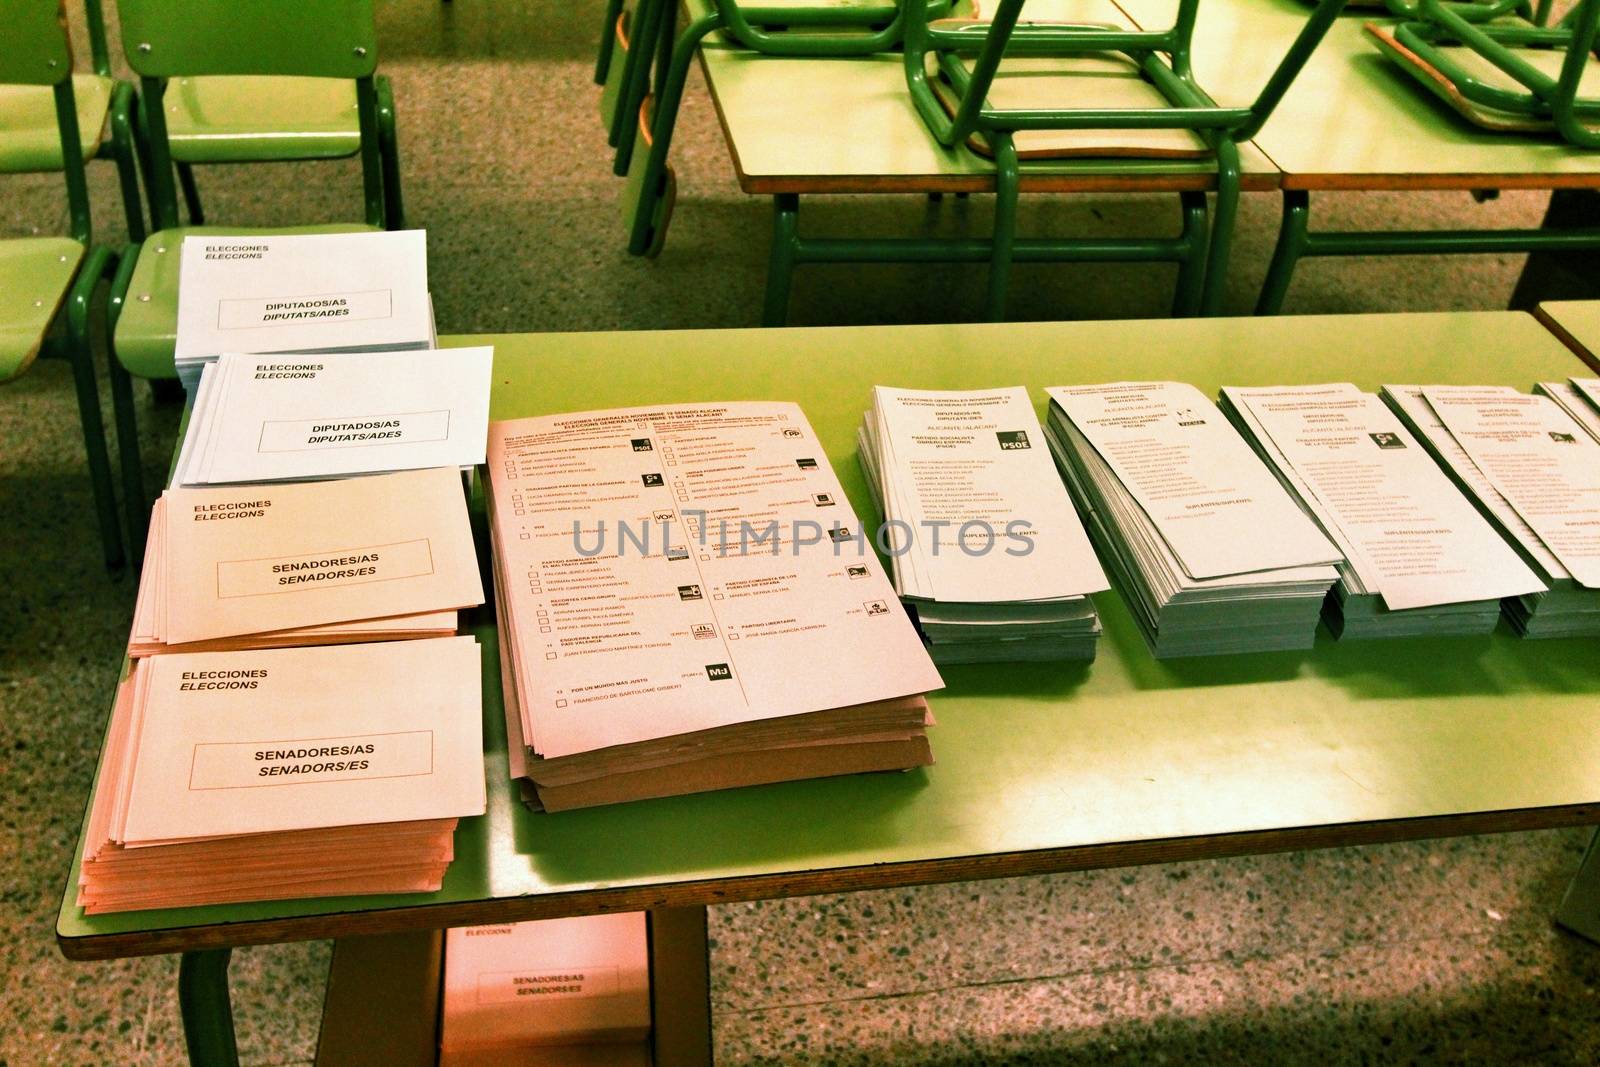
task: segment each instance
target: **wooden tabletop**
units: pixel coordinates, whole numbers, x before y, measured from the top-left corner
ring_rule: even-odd
[[[1095,663],[946,668],[947,688],[933,696],[935,766],[917,772],[788,783],[549,815],[524,810],[508,783],[494,638],[482,616],[473,629],[483,646],[488,815],[463,821],[443,890],[431,895],[325,899],[86,916],[74,905],[75,862],[56,928],[66,956],[96,958],[935,882],[1426,836],[1600,822],[1600,732],[1595,723],[1600,666],[1592,640],[1521,641],[1502,629],[1492,637],[1335,643],[1323,636],[1312,651],[1156,662],[1115,592],[1096,597],[1106,631]],[[647,403],[749,399],[797,400],[810,417],[859,515],[875,520],[855,458],[855,427],[874,384],[940,388],[1026,384],[1041,408],[1046,385],[1177,377],[1214,394],[1219,386],[1349,380],[1370,390],[1385,382],[1531,383],[1581,372],[1581,363],[1525,313],[1451,314],[456,337],[445,344],[495,344],[494,418]]]
[[[1361,28],[1366,21],[1395,22],[1365,10],[1340,17],[1256,139],[1256,144],[1282,172],[1284,189],[1447,189],[1600,187],[1600,153],[1573,148],[1558,138],[1489,132],[1475,127],[1425,90],[1376,48]],[[1249,104],[1306,19],[1310,6],[1305,0],[1203,0],[1194,37],[1195,79],[1222,105]],[[1117,0],[1121,7],[1145,30],[1171,24],[1177,0]]]
[[[829,59],[770,57],[711,41],[701,50],[701,61],[742,190],[749,193],[982,192],[994,189],[994,164],[966,147],[948,149],[937,143],[916,111],[906,86],[902,56],[895,54]],[[1215,188],[1215,164],[1210,161],[1143,159],[1077,159],[1024,164],[1022,186],[1025,191],[1161,191]],[[1106,23],[1132,28],[1131,20],[1110,0],[1052,0],[1046,5],[1029,4],[1028,17]],[[1241,145],[1242,186],[1257,191],[1277,188],[1278,170],[1254,145]]]
[[[1568,301],[1548,301],[1538,305],[1534,314],[1595,372],[1600,372],[1600,300],[1572,300]]]

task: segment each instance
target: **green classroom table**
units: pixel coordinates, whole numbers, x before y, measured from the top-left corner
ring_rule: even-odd
[[[1537,318],[1586,363],[1592,371],[1600,372],[1600,300],[1572,300],[1568,301],[1549,301],[1539,304],[1535,310]]]
[[[1371,231],[1360,233],[1310,232],[1310,193],[1329,190],[1483,190],[1490,189],[1591,190],[1600,188],[1600,152],[1578,149],[1557,138],[1499,134],[1476,128],[1429,93],[1379,51],[1361,28],[1368,21],[1394,25],[1386,11],[1350,11],[1337,21],[1254,141],[1281,175],[1284,209],[1278,247],[1256,311],[1271,314],[1280,309],[1298,258],[1308,255],[1504,252],[1600,248],[1600,228],[1555,232],[1544,230]],[[1305,18],[1309,6],[1300,0],[1205,0],[1194,35],[1194,68],[1197,79],[1221,105],[1248,103]],[[1143,29],[1171,23],[1176,0],[1116,0]]]
[[[478,612],[471,625],[483,648],[488,814],[463,821],[442,891],[426,895],[308,900],[86,916],[75,905],[76,858],[56,925],[60,951],[75,960],[186,952],[180,985],[193,1063],[233,1063],[226,970],[230,946],[422,930],[629,909],[692,909],[732,901],[1458,834],[1600,823],[1599,658],[1586,640],[1521,641],[1502,629],[1491,638],[1337,644],[1323,636],[1313,651],[1160,662],[1151,658],[1119,596],[1097,596],[1105,631],[1095,663],[946,668],[947,689],[933,695],[935,767],[915,772],[790,783],[550,815],[525,810],[508,782],[492,613]],[[1026,384],[1039,402],[1047,385],[1178,377],[1213,393],[1219,386],[1348,380],[1370,390],[1387,381],[1530,384],[1581,370],[1571,353],[1525,313],[1454,314],[452,337],[444,345],[495,345],[494,418],[648,403],[749,399],[794,399],[809,415],[859,515],[876,521],[855,458],[855,427],[874,383],[937,388]]]

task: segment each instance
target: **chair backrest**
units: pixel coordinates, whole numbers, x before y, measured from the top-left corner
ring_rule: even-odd
[[[123,48],[130,67],[142,77],[162,78],[209,75],[289,75],[357,79],[373,75],[377,65],[376,30],[372,0],[118,0]]]
[[[853,56],[888,50],[899,44],[903,34],[903,0],[867,6],[825,4],[810,6],[747,6],[738,0],[714,0],[726,33],[747,48],[770,55],[793,56]],[[953,7],[953,0],[908,0],[928,5],[931,17],[943,17]]]
[[[90,209],[72,79],[72,57],[61,0],[7,0],[0,8],[0,84],[50,86],[53,92],[68,196],[72,236],[87,245],[91,237]]]
[[[353,79],[356,83],[366,221],[375,227],[383,224],[383,186],[379,148],[378,108],[374,74],[377,62],[376,29],[372,0],[118,0],[123,48],[130,67],[140,76],[140,112],[150,149],[150,173],[147,177],[153,222],[158,229],[178,226],[177,194],[162,100],[168,78],[246,75]]]

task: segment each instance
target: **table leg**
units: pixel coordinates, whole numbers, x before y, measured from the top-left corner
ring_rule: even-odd
[[[784,325],[787,318],[793,274],[797,256],[799,196],[792,193],[781,193],[774,196],[774,225],[763,311],[762,325],[766,327],[779,327]]]
[[[1530,310],[1540,301],[1574,299],[1600,298],[1600,285],[1597,281],[1595,253],[1591,250],[1575,251],[1534,251],[1529,257],[1509,303],[1511,310]],[[1542,226],[1543,231],[1579,229],[1592,230],[1600,226],[1600,190],[1554,190]]]
[[[1570,884],[1555,917],[1560,925],[1592,941],[1600,943],[1600,829],[1591,838],[1579,869]]]
[[[194,1067],[238,1067],[238,1056],[228,983],[228,970],[232,948],[187,952],[182,957],[179,974],[179,1000],[190,1064]]]
[[[1302,190],[1285,190],[1282,195],[1282,211],[1279,234],[1270,264],[1255,310],[1255,315],[1275,315],[1280,312],[1296,266],[1306,247],[1309,216],[1309,194]]]
[[[709,1067],[713,1062],[706,907],[654,908],[649,912],[653,1062],[654,1067]]]

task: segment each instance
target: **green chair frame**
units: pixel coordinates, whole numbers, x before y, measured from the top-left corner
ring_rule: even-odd
[[[1454,0],[1447,4],[1448,8],[1462,19],[1473,22],[1487,22],[1509,15],[1518,15],[1542,26],[1547,22],[1554,0],[1539,0],[1537,10],[1529,9],[1528,0]],[[1410,20],[1425,18],[1422,0],[1385,0],[1385,6],[1394,17]]]
[[[351,78],[356,82],[365,223],[377,229],[396,220],[386,201],[386,170],[399,164],[381,152],[380,102],[376,76],[376,31],[372,0],[257,0],[241,7],[221,0],[180,4],[165,0],[119,0],[124,51],[141,84],[139,122],[155,237],[180,225],[172,159],[161,100],[165,81],[173,77],[208,75],[279,75]],[[141,559],[148,519],[130,372],[115,356],[117,328],[143,244],[135,243],[124,249],[112,281],[108,314],[111,390],[117,423],[124,498],[135,560]],[[319,32],[304,32],[308,23]]]
[[[46,338],[40,356],[67,359],[71,364],[104,559],[108,569],[120,568],[125,558],[93,362],[90,316],[98,283],[111,276],[118,260],[109,248],[94,245],[85,160],[82,151],[70,49],[58,0],[10,0],[0,14],[0,35],[7,44],[0,51],[0,83],[51,87],[53,94],[69,211],[69,236],[87,249],[64,299],[64,339]],[[138,226],[138,198],[134,197],[130,227]],[[97,66],[104,57],[102,35],[95,56]]]
[[[1203,269],[1182,271],[1175,311],[1214,314],[1219,311],[1241,188],[1238,144],[1255,136],[1344,7],[1345,0],[1320,0],[1254,101],[1247,107],[1221,107],[1194,81],[1190,48],[1200,0],[1180,0],[1172,26],[1154,31],[1043,23],[1018,25],[1025,0],[1002,0],[990,23],[930,24],[923,9],[914,6],[906,24],[904,64],[908,88],[919,114],[941,144],[952,148],[981,132],[992,148],[996,163],[996,214],[991,248],[987,312],[991,319],[1003,318],[1010,267],[1020,246],[1014,227],[1022,173],[1013,134],[1033,130],[1126,129],[1190,129],[1200,135],[1215,156],[1217,201]],[[1006,56],[1084,56],[1099,53],[1126,55],[1167,100],[1168,107],[1133,109],[996,109],[987,103],[988,92]],[[1114,258],[1169,259],[1169,250],[1147,239],[1134,238]],[[947,113],[930,80],[929,62],[954,91],[953,113]],[[1182,291],[1185,284],[1199,284],[1199,295]],[[970,73],[960,59],[975,55]]]
[[[1466,98],[1479,105],[1514,114],[1551,120],[1558,132],[1572,144],[1585,148],[1600,148],[1600,130],[1583,121],[1600,119],[1600,99],[1579,97],[1580,85],[1595,44],[1600,17],[1600,2],[1580,0],[1558,27],[1477,25],[1463,16],[1458,7],[1435,0],[1421,0],[1420,11],[1426,21],[1406,23],[1395,28],[1395,39],[1449,77]],[[1449,42],[1471,49],[1523,87],[1523,93],[1487,84],[1474,77],[1455,60]],[[1554,79],[1527,62],[1518,52],[1529,48],[1566,50],[1560,74]]]

